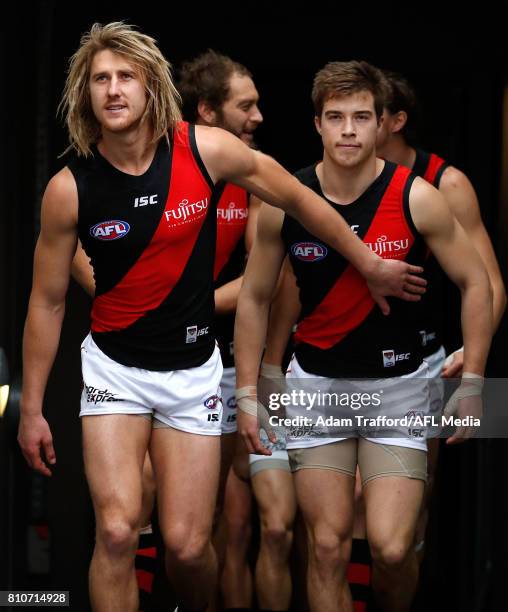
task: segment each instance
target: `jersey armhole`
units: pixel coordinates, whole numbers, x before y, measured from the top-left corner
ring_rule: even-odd
[[[77,222],[78,238],[82,239],[79,235],[81,225],[81,221],[83,209],[83,206],[85,206],[86,199],[84,191],[85,191],[85,183],[84,176],[86,172],[83,168],[80,172],[72,161],[65,166],[68,168],[75,182],[76,186],[77,196],[78,200],[77,207]]]
[[[195,124],[189,124],[188,132],[189,136],[189,141],[192,153],[200,170],[202,174],[209,186],[213,191],[215,185],[207,170],[205,165],[199,153],[196,141],[195,132]]]
[[[415,238],[420,235],[415,225],[410,211],[409,200],[411,188],[415,179],[417,178],[415,174],[411,173],[407,178],[403,191],[403,197],[402,205],[404,216],[405,221],[410,231]]]
[[[443,163],[438,170],[434,179],[434,186],[438,189],[439,189],[440,183],[442,176],[445,171],[445,170],[451,165],[443,161]]]

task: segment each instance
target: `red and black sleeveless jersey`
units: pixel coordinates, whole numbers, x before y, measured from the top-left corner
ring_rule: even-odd
[[[443,343],[444,325],[444,287],[447,279],[434,256],[430,255],[425,264],[425,271],[424,275],[428,282],[427,291],[418,304],[417,309],[420,313],[420,331],[424,356],[430,355],[437,351]],[[412,172],[421,177],[438,189],[443,173],[450,166],[445,160],[435,154],[424,151],[416,148],[416,157]]]
[[[96,292],[91,315],[92,336],[101,350],[112,359],[124,365],[159,371],[181,369],[198,366],[209,358],[214,348],[213,327],[213,264],[215,256],[216,230],[215,200],[212,196],[213,184],[199,155],[195,139],[194,126],[182,122],[176,127],[172,144],[161,138],[150,168],[141,176],[127,175],[114,167],[95,149],[91,159],[75,158],[69,165],[77,184],[79,200],[78,234],[94,269]]]
[[[295,336],[295,354],[302,368],[309,373],[333,378],[352,377],[369,377],[380,378],[398,376],[417,370],[422,360],[419,335],[413,315],[413,303],[395,299],[390,300],[391,312],[389,316],[384,316],[373,300],[364,279],[343,256],[305,230],[297,221],[286,215],[282,226],[281,235],[293,267],[299,289],[302,307],[301,318]],[[330,205],[341,214],[354,232],[375,252],[383,258],[401,259],[420,266],[425,254],[425,244],[414,226],[409,209],[409,192],[415,176],[408,169],[386,161],[382,172],[357,200],[347,205],[340,205],[329,201]],[[313,165],[295,174],[300,181],[324,197]]]
[[[219,197],[217,207],[217,242],[214,272],[215,289],[239,277],[244,272],[246,254],[244,236],[248,219],[248,195],[247,190],[229,183],[218,186],[217,197]],[[214,325],[216,337],[220,349],[224,367],[230,367],[234,366],[233,345],[235,312],[223,315],[216,316]]]
[[[444,159],[433,153],[429,153],[420,149],[415,149],[416,153],[416,158],[412,170],[414,174],[421,177],[438,189],[443,173],[450,166]]]

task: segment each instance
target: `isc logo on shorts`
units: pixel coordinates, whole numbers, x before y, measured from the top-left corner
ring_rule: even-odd
[[[394,350],[385,350],[382,352],[383,358],[383,367],[392,367],[396,365],[396,362],[407,360],[410,358],[410,353],[395,354]]]
[[[102,241],[110,241],[125,237],[130,230],[130,226],[127,222],[118,220],[111,220],[99,223],[93,226],[90,230],[91,236]]]
[[[292,245],[291,250],[292,254],[301,261],[308,262],[314,262],[319,261],[325,258],[328,252],[325,246],[317,243],[307,242],[300,242]]]

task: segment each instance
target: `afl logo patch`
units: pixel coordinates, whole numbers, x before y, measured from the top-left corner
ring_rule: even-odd
[[[130,230],[130,226],[127,222],[118,220],[111,220],[99,223],[93,226],[90,230],[91,236],[99,240],[106,241],[117,240],[115,239],[124,238]]]
[[[301,261],[308,262],[314,262],[319,261],[325,258],[328,252],[327,248],[323,245],[311,242],[300,242],[292,245],[291,250],[292,254]]]
[[[212,395],[204,401],[204,406],[209,409],[213,410],[217,408],[217,404],[222,401],[220,397],[217,395]]]

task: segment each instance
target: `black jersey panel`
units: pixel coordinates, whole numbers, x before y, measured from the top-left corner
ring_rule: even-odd
[[[214,309],[213,290],[213,264],[215,252],[216,220],[216,202],[213,198],[191,255],[179,280],[171,292],[158,308],[148,312],[127,328],[120,331],[93,333],[94,339],[101,350],[111,358],[125,365],[160,371],[182,369],[198,366],[207,361],[213,351],[215,343],[213,326],[212,322]],[[165,324],[169,315],[175,320],[184,322],[181,327],[171,329]],[[203,285],[203,279],[207,279],[207,286]]]
[[[160,222],[163,213],[169,190],[172,148],[169,152],[166,139],[161,139],[150,167],[143,176],[132,176],[119,171],[108,163],[94,147],[94,158],[86,160],[79,158],[70,162],[68,167],[76,178],[79,202],[78,232],[83,248],[91,260],[96,283],[96,296],[106,293],[116,286],[144,252]]]

